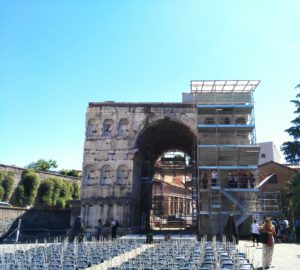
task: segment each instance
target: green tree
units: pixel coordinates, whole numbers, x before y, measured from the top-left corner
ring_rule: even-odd
[[[33,205],[35,200],[40,183],[40,179],[38,175],[38,174],[31,170],[25,170],[22,175],[22,179],[20,185],[22,185],[24,188],[24,195],[25,203],[28,205]]]
[[[55,160],[51,160],[51,159],[47,161],[48,160],[43,159],[39,159],[37,162],[33,162],[28,165],[27,168],[30,169],[45,171],[48,171],[53,168],[53,169],[58,167],[57,162]]]
[[[72,199],[75,200],[79,199],[80,197],[80,187],[78,183],[74,182],[72,182],[73,189],[72,190]]]
[[[0,185],[3,189],[3,195],[1,199],[1,200],[8,201],[11,196],[13,190],[14,182],[14,173],[12,172],[0,172]]]
[[[298,164],[300,161],[300,93],[297,95],[295,100],[291,100],[292,104],[293,102],[297,109],[293,112],[298,116],[293,120],[290,122],[294,125],[293,126],[285,130],[294,140],[292,141],[288,141],[283,143],[281,147],[281,151],[284,153],[285,159],[289,162],[294,164]],[[296,87],[296,88],[300,88],[300,84],[299,83]]]
[[[2,186],[0,186],[0,199],[2,202],[4,194],[4,190]]]
[[[60,174],[74,177],[78,177],[77,178],[81,177],[81,172],[77,170],[71,169],[73,170],[62,169],[64,170],[60,170],[59,172]]]
[[[300,218],[300,173],[297,173],[291,180],[287,181],[286,186],[286,191],[287,197],[286,202],[288,203],[284,206],[287,208],[288,217],[289,216],[291,221],[294,215],[295,220]]]

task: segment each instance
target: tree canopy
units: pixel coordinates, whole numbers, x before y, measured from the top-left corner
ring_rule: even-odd
[[[81,172],[77,170],[71,169],[73,170],[63,169],[59,171],[60,174],[70,176],[79,178],[80,176],[81,178]]]
[[[51,160],[51,159],[47,161],[48,160],[43,159],[39,159],[37,162],[33,162],[28,165],[27,168],[32,169],[44,171],[49,171],[50,169],[54,169],[58,167],[57,162],[55,160]]]
[[[281,147],[281,150],[284,154],[286,160],[291,163],[295,164],[299,164],[300,162],[300,93],[297,95],[295,100],[291,100],[292,104],[293,102],[297,109],[293,112],[297,115],[295,119],[290,122],[293,124],[293,126],[285,130],[294,140],[292,141],[288,141],[283,143]],[[299,84],[295,87],[298,89],[300,88],[300,84]]]
[[[293,216],[297,219],[299,219],[300,217],[300,173],[297,173],[295,176],[286,183],[286,193],[287,199],[288,197],[287,204],[284,206],[287,208],[288,214],[291,218]]]

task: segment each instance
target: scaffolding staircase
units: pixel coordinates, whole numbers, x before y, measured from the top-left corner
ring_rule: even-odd
[[[232,195],[227,191],[224,189],[222,189],[222,194],[230,201],[240,209],[240,211],[245,212],[245,214],[248,210],[248,209],[245,205],[244,203],[239,200],[238,199],[238,198]]]
[[[221,201],[222,197],[221,196],[221,187],[219,186],[211,186],[210,189],[210,197],[211,203],[210,201],[211,208],[211,212],[212,212],[217,209],[220,209],[221,207],[222,202]]]

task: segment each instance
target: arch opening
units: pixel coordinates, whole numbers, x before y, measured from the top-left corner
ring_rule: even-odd
[[[137,152],[135,156],[133,170],[133,186],[135,197],[133,198],[137,203],[132,212],[139,217],[136,222],[144,228],[161,229],[185,229],[192,224],[192,187],[191,183],[192,175],[192,161],[195,151],[195,136],[191,130],[186,126],[178,122],[167,119],[163,119],[144,129],[137,139],[136,144]]]

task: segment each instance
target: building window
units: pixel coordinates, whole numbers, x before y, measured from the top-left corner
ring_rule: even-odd
[[[246,124],[246,122],[245,118],[240,117],[236,119],[236,124]]]
[[[226,117],[222,117],[224,118],[220,118],[220,124],[230,124],[231,122],[230,118]]]
[[[215,124],[214,118],[208,117],[206,119],[205,117],[204,124]]]
[[[278,179],[276,174],[275,174],[268,180],[268,184],[277,184],[278,183]]]
[[[265,158],[266,156],[265,152],[264,154],[263,152],[261,155],[261,158]]]

